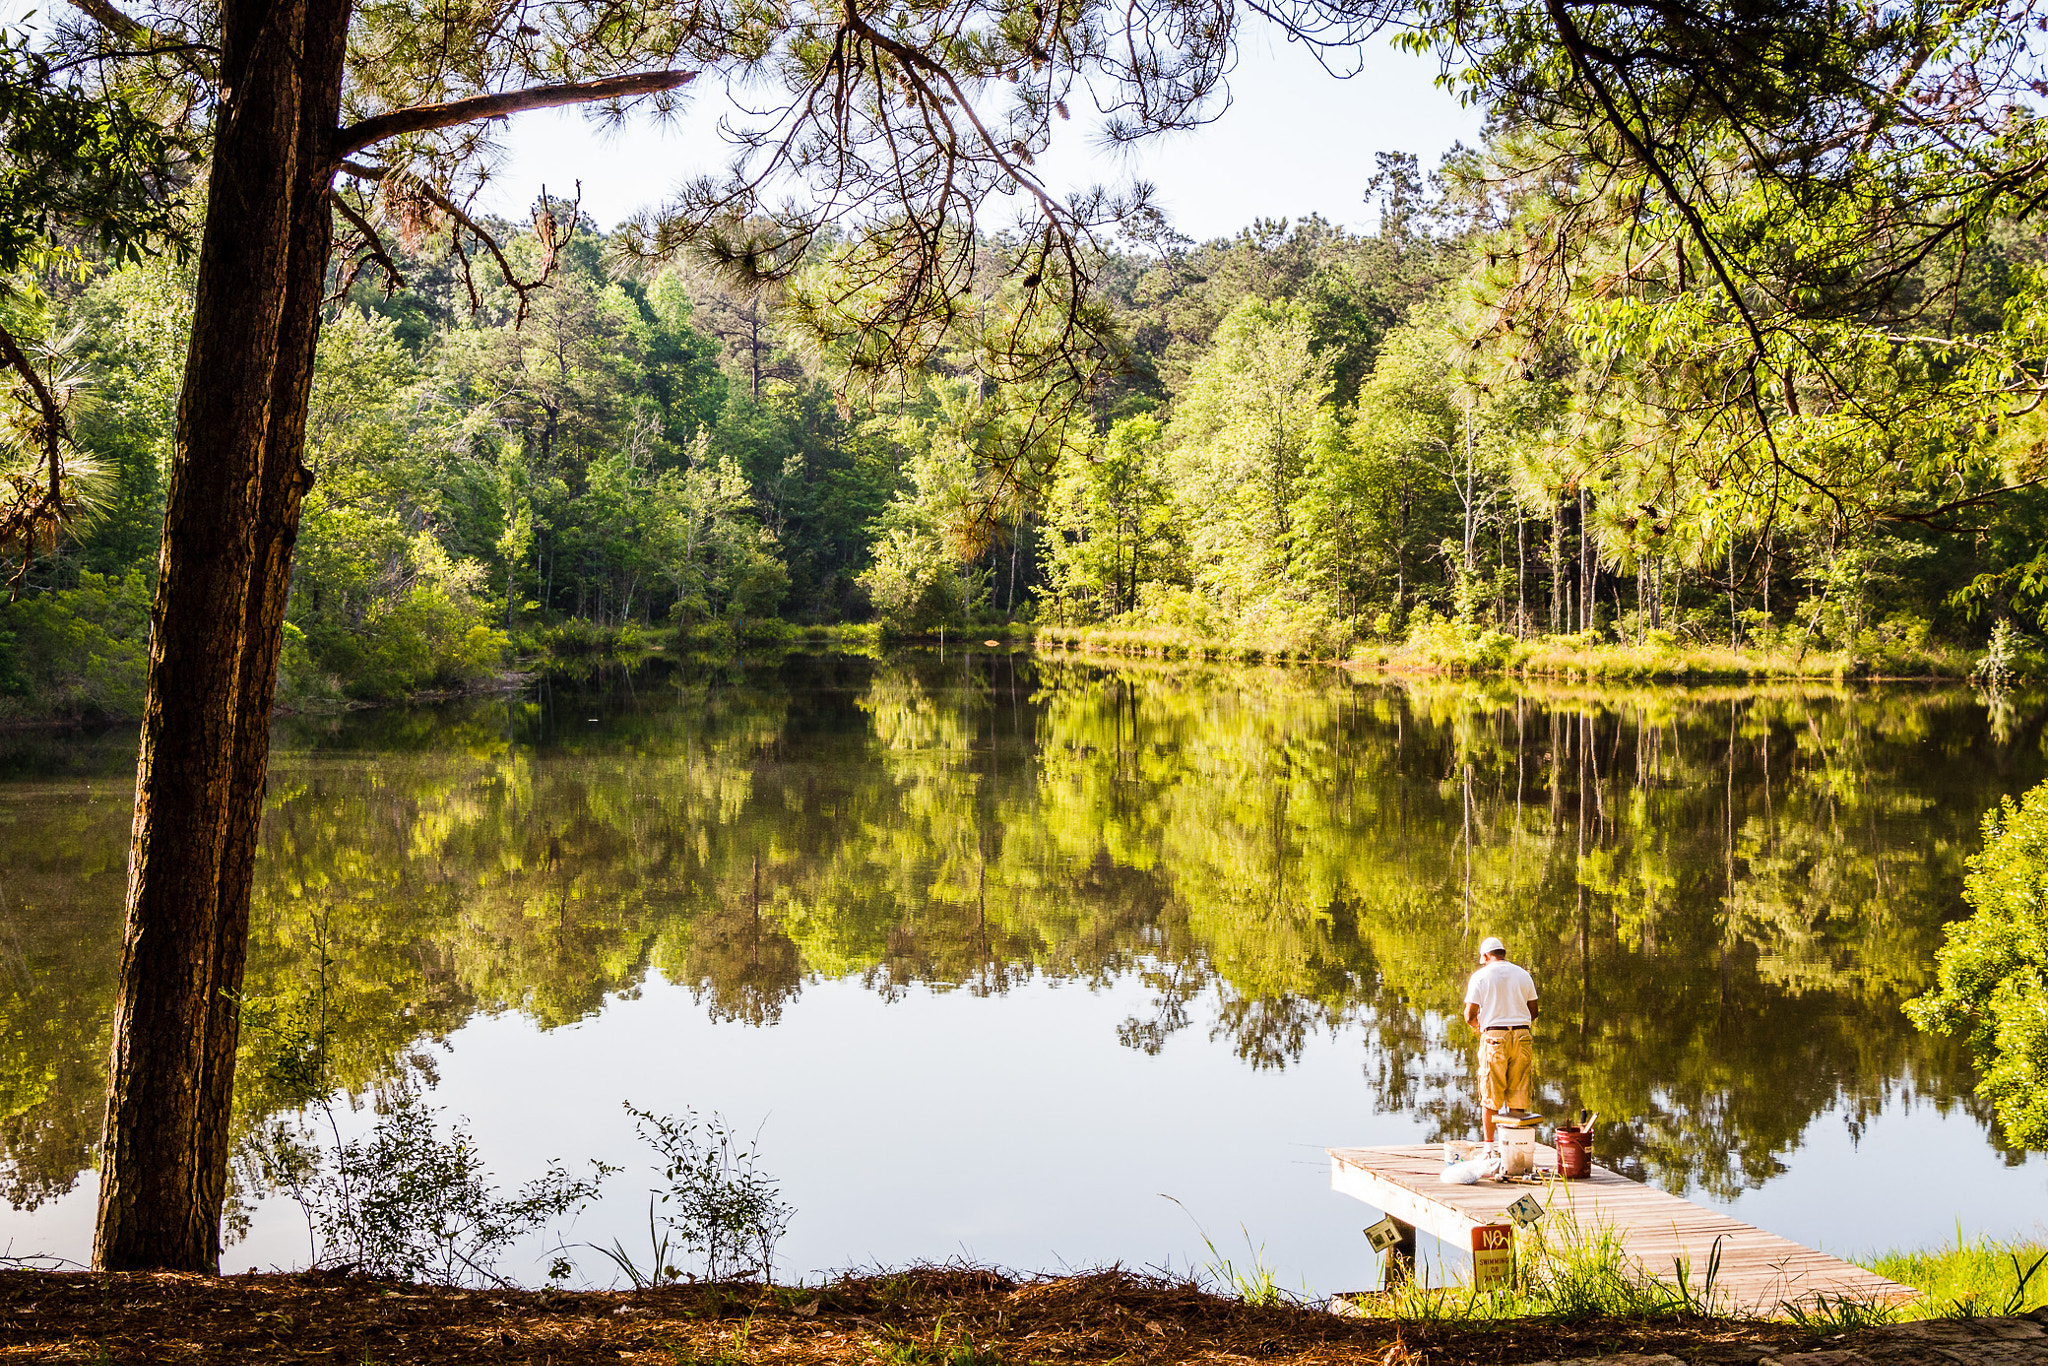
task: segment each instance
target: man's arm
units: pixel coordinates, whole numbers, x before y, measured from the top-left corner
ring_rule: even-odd
[[[1479,1005],[1475,1002],[1467,1002],[1465,1009],[1465,1019],[1469,1026],[1475,1030],[1479,1029]]]
[[[1532,997],[1528,1003],[1528,1007],[1532,1024],[1540,1017],[1540,1001]]]

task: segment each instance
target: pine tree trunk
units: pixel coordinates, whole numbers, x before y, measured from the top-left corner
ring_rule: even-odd
[[[222,69],[241,73],[218,120],[184,385],[176,422],[140,753],[124,945],[104,1137],[95,1262],[100,1268],[217,1272],[242,974],[250,882],[267,751],[268,719],[303,478],[298,459],[326,259],[328,143],[336,123],[347,0],[239,0],[223,8]]]
[[[1563,552],[1563,513],[1561,500],[1553,500],[1551,511],[1551,530],[1550,559],[1551,581],[1550,630],[1553,635],[1560,634],[1565,618]]]
[[[1579,613],[1579,631],[1583,633],[1593,629],[1597,603],[1597,587],[1594,577],[1592,551],[1590,535],[1588,496],[1583,484],[1578,491]]]
[[[1526,638],[1528,631],[1527,580],[1527,518],[1518,508],[1517,519],[1517,597],[1516,634],[1518,638]]]
[[[306,97],[302,105],[287,254],[285,304],[279,328],[270,415],[261,456],[255,542],[238,684],[240,715],[219,895],[219,975],[229,989],[213,999],[206,1086],[201,1102],[208,1158],[214,1164],[205,1194],[216,1214],[224,1202],[241,990],[268,757],[271,717],[302,504],[313,478],[303,461],[312,379],[333,238],[333,215],[327,199],[333,172],[326,153],[337,121],[350,6],[345,0],[314,0],[308,18],[305,67]]]

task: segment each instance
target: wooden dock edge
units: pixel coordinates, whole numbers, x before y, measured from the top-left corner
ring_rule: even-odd
[[[1895,1305],[1919,1298],[1919,1292],[1828,1254],[1809,1248],[1598,1166],[1588,1179],[1543,1184],[1484,1182],[1476,1186],[1441,1185],[1440,1144],[1381,1148],[1328,1148],[1332,1188],[1385,1212],[1406,1230],[1422,1229],[1455,1247],[1465,1247],[1472,1228],[1509,1221],[1505,1206],[1525,1193],[1537,1193],[1549,1207],[1562,1192],[1577,1217],[1616,1229],[1629,1256],[1644,1274],[1671,1281],[1674,1263],[1681,1260],[1702,1275],[1718,1241],[1724,1251],[1714,1296],[1737,1311],[1773,1315],[1795,1305],[1836,1301]],[[1538,1147],[1538,1162],[1555,1167],[1554,1150]]]

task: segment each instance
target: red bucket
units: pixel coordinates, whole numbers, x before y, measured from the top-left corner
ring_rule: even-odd
[[[1591,1160],[1590,1145],[1590,1134],[1585,1130],[1575,1127],[1560,1126],[1553,1132],[1560,1176],[1567,1178],[1583,1179],[1590,1177]]]

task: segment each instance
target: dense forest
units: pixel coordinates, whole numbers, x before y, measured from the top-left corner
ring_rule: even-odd
[[[1484,662],[1508,640],[1809,648],[1893,662],[1934,645],[1977,654],[1998,623],[2005,657],[2023,648],[2040,495],[2007,493],[1977,525],[1843,517],[1767,489],[1768,508],[1696,517],[1659,468],[1649,409],[1625,410],[1613,361],[1563,329],[1507,352],[1480,332],[1498,312],[1509,242],[1541,196],[1490,153],[1457,151],[1427,179],[1412,156],[1382,155],[1371,234],[1310,220],[1258,220],[1234,237],[1197,245],[1148,218],[1093,263],[1120,342],[1086,412],[1016,453],[1014,420],[960,367],[857,393],[790,321],[782,297],[686,259],[652,266],[586,220],[569,237],[497,222],[518,289],[469,265],[461,234],[421,239],[385,273],[365,270],[333,305],[318,360],[307,446],[313,477],[296,564],[280,698],[297,709],[477,685],[520,656],[788,634],[789,626],[871,622],[889,633],[1008,623],[1150,630],[1334,659],[1372,642],[1406,642]],[[27,563],[0,614],[0,708],[13,715],[135,715],[141,704],[147,620],[190,303],[190,268],[170,253],[89,266],[15,299],[15,334],[42,338],[42,364],[68,403],[89,514]],[[2041,244],[2014,230],[1971,258],[1962,329],[2001,330]]]

